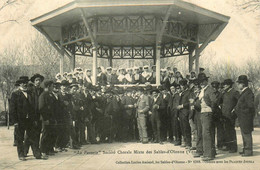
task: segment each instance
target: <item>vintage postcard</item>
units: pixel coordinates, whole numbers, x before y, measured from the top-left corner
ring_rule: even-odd
[[[260,58],[260,0],[254,0],[61,0],[0,0],[0,169],[100,169],[104,170],[129,169],[145,170],[150,169],[180,169],[184,170],[189,169],[259,169],[260,163]]]

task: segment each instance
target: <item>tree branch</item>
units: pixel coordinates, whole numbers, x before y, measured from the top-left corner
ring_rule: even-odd
[[[18,21],[14,19],[9,19],[11,20],[8,20],[0,22],[0,24],[3,24],[9,22],[13,22],[18,23]]]
[[[6,7],[10,5],[15,3],[17,0],[8,0],[0,7],[0,11],[4,9]]]

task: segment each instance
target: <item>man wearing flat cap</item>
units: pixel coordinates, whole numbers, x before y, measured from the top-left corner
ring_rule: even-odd
[[[234,82],[230,79],[225,79],[223,83],[223,93],[221,97],[220,103],[222,111],[222,118],[224,129],[224,134],[225,142],[222,148],[218,148],[225,151],[229,151],[231,153],[237,152],[237,140],[235,126],[235,122],[237,117],[235,113],[233,112],[232,112],[237,103],[239,96],[239,92],[234,89],[233,86]]]
[[[254,95],[252,91],[248,86],[249,81],[246,75],[240,75],[237,81],[238,87],[240,91],[240,96],[238,99],[237,105],[235,106],[234,111],[236,113],[241,131],[243,142],[243,151],[241,152],[240,153],[242,157],[252,156],[253,154],[253,138],[252,140],[253,123],[255,114],[254,99]]]
[[[212,88],[208,84],[208,78],[205,73],[200,73],[198,76],[198,80],[200,81],[201,87],[202,88],[199,95],[199,99],[201,103],[201,120],[202,128],[203,148],[203,161],[209,161],[214,159],[216,153],[214,145],[214,135],[212,130],[213,128],[213,117],[212,104],[211,106],[212,100],[212,93],[214,92]]]
[[[21,76],[17,82],[19,84],[20,88],[20,89],[16,94],[12,96],[10,103],[10,114],[14,116],[14,125],[17,131],[16,135],[17,141],[17,150],[19,159],[23,161],[27,159],[25,159],[24,150],[24,139],[25,133],[27,134],[28,144],[28,145],[32,147],[33,155],[34,155],[36,159],[42,159],[41,154],[39,149],[39,145],[37,143],[37,138],[34,130],[37,126],[37,118],[34,111],[34,99],[32,94],[28,89],[27,85],[30,79],[26,76]]]
[[[203,68],[199,68],[199,74],[202,73],[204,73],[205,69]]]
[[[137,93],[139,97],[139,98],[136,104],[137,119],[137,123],[139,132],[139,136],[140,142],[144,143],[144,144],[148,143],[147,127],[146,123],[146,119],[148,112],[150,108],[150,101],[148,95],[147,96],[144,92],[144,89],[142,87],[138,87],[140,88],[137,88]]]

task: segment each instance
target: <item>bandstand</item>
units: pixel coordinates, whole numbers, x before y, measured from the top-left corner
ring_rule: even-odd
[[[54,10],[44,14],[31,20],[32,25],[43,34],[60,54],[60,72],[63,73],[64,56],[69,57],[71,70],[75,68],[75,56],[82,56],[93,57],[93,81],[96,85],[97,67],[97,58],[107,59],[111,67],[114,59],[146,59],[153,60],[156,67],[156,84],[160,85],[160,59],[165,58],[189,55],[189,71],[195,69],[198,73],[200,54],[210,42],[215,40],[225,27],[229,21],[229,17],[206,9],[184,1],[176,0],[80,0],[74,0],[74,1]]]

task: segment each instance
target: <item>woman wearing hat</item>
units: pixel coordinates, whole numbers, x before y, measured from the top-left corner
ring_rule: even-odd
[[[243,75],[239,76],[237,81],[238,87],[241,92],[240,96],[234,110],[238,118],[238,120],[241,131],[243,142],[243,150],[244,151],[240,152],[241,156],[245,157],[254,155],[253,154],[253,141],[252,136],[253,126],[253,122],[255,114],[254,99],[254,95],[252,91],[248,86],[249,81],[246,75]]]

